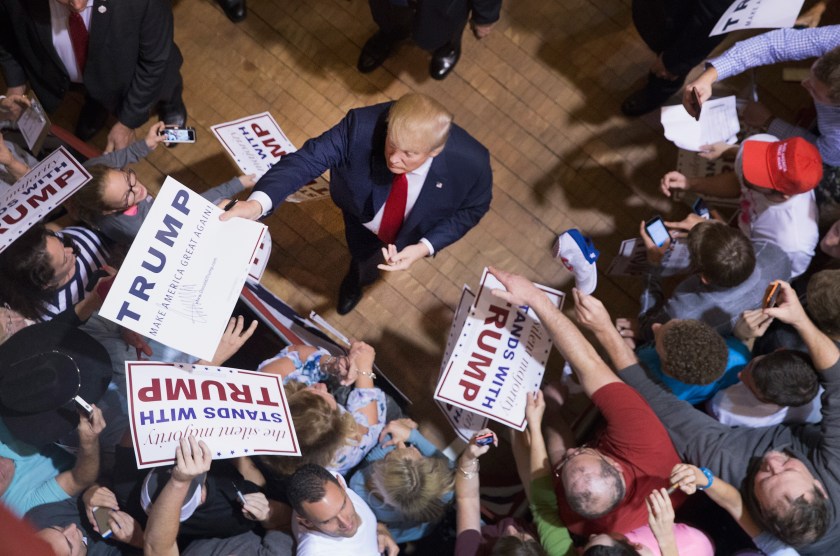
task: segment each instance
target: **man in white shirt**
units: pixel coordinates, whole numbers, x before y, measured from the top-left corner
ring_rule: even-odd
[[[375,516],[366,503],[345,485],[341,476],[335,476],[324,468],[313,464],[306,464],[298,469],[289,479],[287,493],[289,501],[295,511],[292,522],[292,528],[297,541],[297,556],[335,556],[339,554],[358,556],[378,556],[382,554],[397,556],[399,549],[384,524],[377,523]]]

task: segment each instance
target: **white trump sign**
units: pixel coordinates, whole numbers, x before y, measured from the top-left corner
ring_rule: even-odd
[[[127,390],[130,425],[138,468],[147,468],[175,463],[175,450],[181,439],[191,435],[204,441],[212,451],[213,459],[258,455],[301,455],[282,384],[282,376],[218,367],[182,365],[139,361],[126,363]]]
[[[219,220],[221,209],[168,176],[164,184],[129,251],[100,311],[101,316],[172,348],[204,360],[212,359],[249,272],[266,230],[263,224],[239,218],[223,222]]]

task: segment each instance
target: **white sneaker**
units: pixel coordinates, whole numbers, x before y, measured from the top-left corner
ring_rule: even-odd
[[[596,262],[600,254],[590,239],[583,236],[578,229],[569,229],[558,236],[553,246],[553,256],[560,259],[564,266],[574,274],[576,287],[587,295],[592,293],[595,289],[597,284],[597,271]]]

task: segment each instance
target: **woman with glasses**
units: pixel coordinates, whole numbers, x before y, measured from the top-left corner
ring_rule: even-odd
[[[36,321],[47,321],[85,300],[94,307],[82,306],[83,312],[87,316],[101,304],[102,300],[95,292],[95,285],[104,276],[96,271],[106,266],[111,254],[99,234],[82,227],[68,227],[56,233],[39,222],[23,234],[0,254],[0,301],[24,317]]]
[[[71,198],[71,208],[79,218],[111,240],[123,244],[131,244],[152,206],[153,198],[148,189],[129,166],[144,158],[164,140],[164,136],[159,134],[164,128],[164,122],[159,122],[150,128],[144,140],[137,141],[128,147],[87,161],[84,165],[92,175],[92,179]],[[256,184],[255,175],[241,175],[201,194],[204,198],[214,203],[226,198],[231,198],[246,189],[252,188]]]

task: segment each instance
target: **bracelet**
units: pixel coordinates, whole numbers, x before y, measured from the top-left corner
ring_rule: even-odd
[[[375,373],[373,372],[364,371],[360,370],[356,370],[357,374],[368,377],[374,380],[377,378]]]
[[[480,464],[478,459],[473,460],[474,466],[474,470],[470,471],[464,470],[459,464],[456,469],[467,479],[471,479],[477,476],[479,472],[480,468]]]
[[[699,467],[699,469],[704,475],[707,478],[708,482],[705,486],[697,486],[697,490],[705,490],[709,488],[713,485],[714,476],[710,469],[706,467]]]

